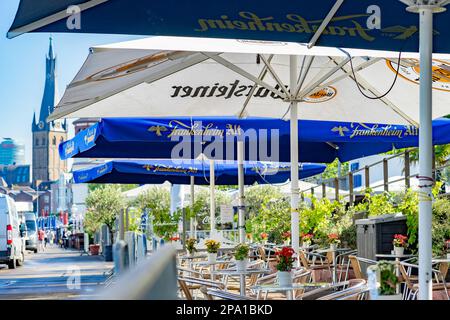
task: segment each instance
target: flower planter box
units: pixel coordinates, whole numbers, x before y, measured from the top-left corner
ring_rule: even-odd
[[[91,255],[99,255],[100,245],[97,244],[93,244],[89,246],[89,248]]]

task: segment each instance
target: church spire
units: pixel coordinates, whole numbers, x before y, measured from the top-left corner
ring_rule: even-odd
[[[49,44],[48,53],[46,57],[46,72],[45,85],[44,92],[37,122],[35,126],[33,126],[33,131],[48,131],[54,129],[54,123],[47,123],[47,118],[53,111],[58,99],[57,95],[56,78],[56,56],[54,52],[53,42],[53,38],[51,36],[49,39]]]
[[[49,39],[49,44],[48,59],[53,59],[55,58],[53,48],[53,39],[51,36]]]

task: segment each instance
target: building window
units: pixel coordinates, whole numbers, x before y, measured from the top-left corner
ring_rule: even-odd
[[[39,139],[36,138],[35,141],[35,145],[38,146],[39,146]]]
[[[56,136],[53,136],[52,142],[52,146],[53,144],[55,147],[56,143]]]
[[[42,142],[41,145],[45,146],[46,142],[45,143],[45,138],[42,138]]]

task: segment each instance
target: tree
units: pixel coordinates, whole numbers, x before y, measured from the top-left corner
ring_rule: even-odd
[[[132,203],[132,205],[139,208],[141,212],[148,209],[149,213],[153,220],[153,230],[158,236],[168,240],[178,229],[178,222],[181,216],[180,212],[175,212],[172,216],[170,212],[170,192],[163,188],[159,187],[154,187],[139,195]]]
[[[195,217],[199,221],[209,221],[210,211],[210,190],[203,189],[196,193],[194,201],[194,212],[188,215]],[[216,206],[215,211],[216,215],[220,213],[220,205],[231,205],[231,197],[225,192],[219,190],[215,190],[215,202]],[[208,230],[210,226],[210,223],[199,223],[198,230]]]
[[[86,199],[86,205],[88,209],[88,213],[86,217],[85,224],[90,230],[95,232],[101,224],[106,224],[108,227],[110,232],[111,240],[113,240],[113,234],[115,227],[115,223],[117,216],[125,206],[125,201],[122,195],[121,190],[114,186],[110,185],[104,185],[106,186],[99,187],[89,193],[88,197]]]
[[[335,159],[332,163],[327,164],[326,167],[325,171],[323,172],[321,176],[323,180],[327,180],[328,179],[337,177],[338,175],[339,160]],[[346,163],[341,163],[341,170],[340,174],[341,176],[346,175],[349,171],[349,166],[348,162],[344,162]]]

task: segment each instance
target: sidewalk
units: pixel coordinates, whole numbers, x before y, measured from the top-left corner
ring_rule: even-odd
[[[105,262],[102,256],[95,256],[81,255],[81,252],[74,250],[61,248],[55,246],[51,247],[47,247],[45,251],[35,254],[27,254],[25,260],[25,265],[14,270],[9,270],[6,268],[0,269],[0,299],[88,299],[95,296],[97,290],[103,286],[108,277],[109,272],[113,267],[113,262]]]

